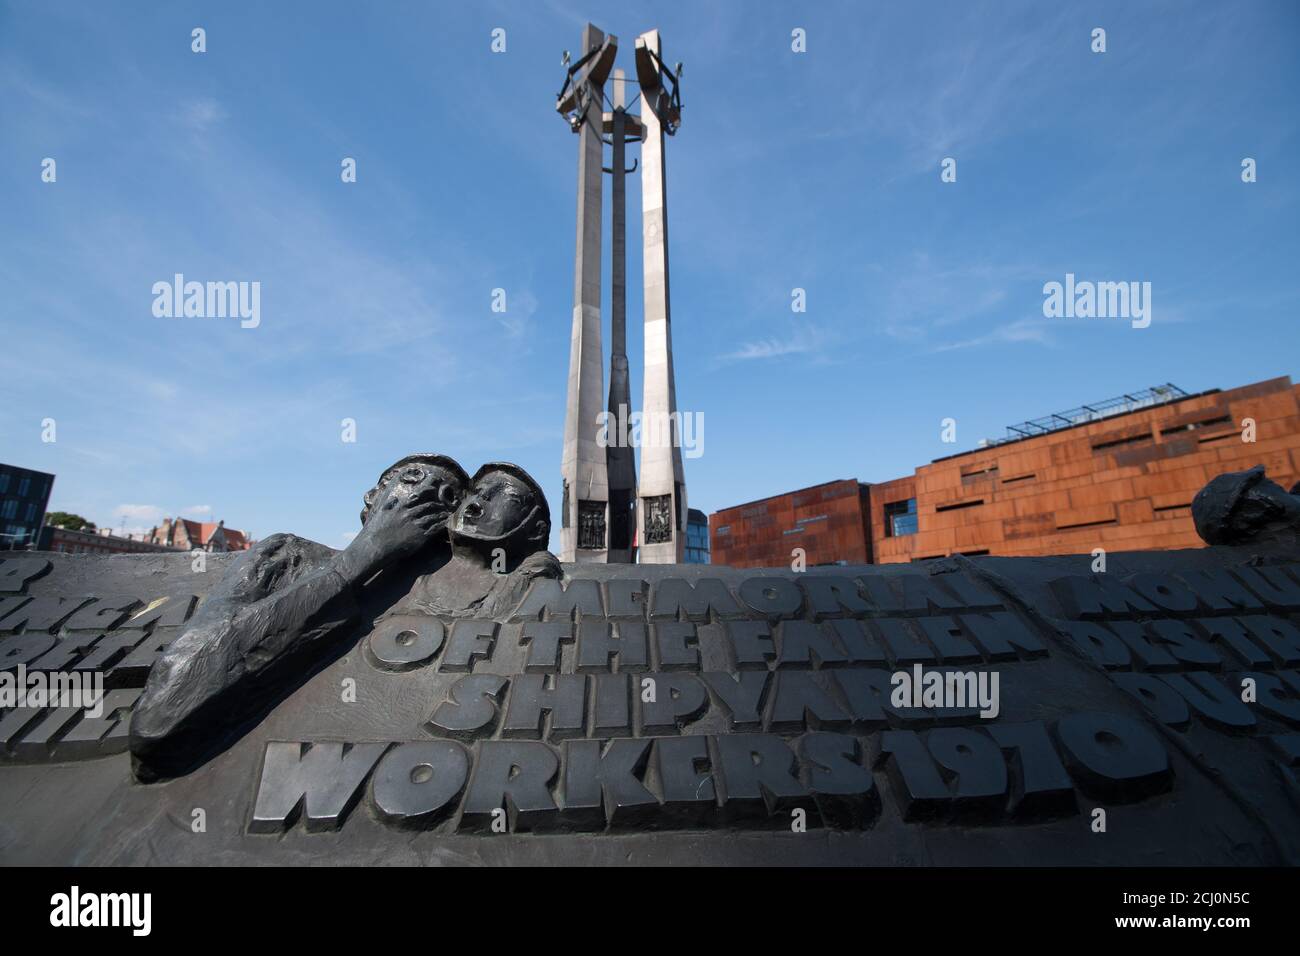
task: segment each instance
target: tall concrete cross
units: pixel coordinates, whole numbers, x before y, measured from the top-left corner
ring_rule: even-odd
[[[608,401],[610,440],[606,446],[609,495],[609,537],[607,559],[609,563],[631,563],[634,557],[633,539],[635,534],[636,474],[634,451],[631,446],[628,423],[631,408],[629,366],[626,351],[626,172],[625,163],[626,143],[631,139],[640,140],[641,128],[638,118],[627,113],[626,81],[622,70],[614,70],[613,112],[605,115],[603,126],[611,141],[612,208],[611,213],[611,347],[609,396]]]
[[[658,30],[651,30],[636,39],[636,70],[642,98],[641,121],[645,131],[641,154],[644,318],[644,363],[638,520],[639,557],[642,563],[681,563],[684,558],[687,501],[675,388],[671,331],[667,205],[664,134],[674,134],[681,118],[676,73],[663,66]]]
[[[580,57],[570,69],[556,109],[569,117],[571,126],[579,137],[577,197],[577,226],[571,347],[562,463],[563,491],[560,540],[562,561],[603,562],[607,559],[608,491],[606,452],[597,442],[597,423],[602,404],[603,368],[601,300],[602,140],[604,86],[617,52],[617,39],[588,24],[584,30]]]
[[[660,58],[658,31],[650,31],[637,39],[636,66],[642,101],[641,116],[628,113],[623,72],[615,72],[612,111],[603,112],[603,88],[617,53],[617,39],[588,24],[584,30],[581,56],[569,68],[556,106],[580,137],[574,310],[562,470],[561,560],[581,562],[631,562],[637,555],[646,563],[674,563],[683,560],[687,506],[673,376],[669,309],[664,135],[674,133],[680,121],[679,72],[667,69]],[[630,385],[626,346],[626,189],[625,146],[642,141],[643,240],[645,351],[642,441],[642,478],[639,497],[634,455],[628,432]],[[607,421],[599,424],[599,399],[603,384],[601,272],[602,133],[611,145],[612,206],[611,369]]]

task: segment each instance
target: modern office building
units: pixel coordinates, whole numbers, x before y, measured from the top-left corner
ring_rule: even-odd
[[[1226,391],[1216,389],[1190,396],[1170,384],[1010,426],[1006,437],[920,467],[912,475],[873,485],[844,479],[722,510],[709,517],[713,562],[742,567],[789,567],[801,548],[806,566],[842,563],[896,563],[954,555],[1039,555],[1200,547],[1189,510],[1194,495],[1215,475],[1263,464],[1271,480],[1289,489],[1300,477],[1300,389],[1284,376]]]
[[[801,561],[805,567],[843,563],[870,563],[868,486],[851,479],[837,480],[720,511],[710,516],[711,554],[714,564],[742,567],[777,567]]]
[[[688,513],[684,558],[684,563],[710,564],[709,518],[699,509],[689,508]]]
[[[0,550],[21,550],[36,549],[54,480],[54,475],[17,466],[0,463]]]

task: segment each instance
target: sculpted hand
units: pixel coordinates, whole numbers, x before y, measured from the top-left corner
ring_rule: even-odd
[[[422,477],[413,483],[404,476],[392,482],[369,515],[362,529],[341,555],[336,565],[350,583],[361,583],[380,570],[417,553],[443,531],[448,517],[455,506],[458,493],[456,486],[434,475]]]

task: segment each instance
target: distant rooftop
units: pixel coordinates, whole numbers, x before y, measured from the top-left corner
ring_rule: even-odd
[[[1184,390],[1170,383],[1146,389],[1056,413],[1040,418],[1009,425],[1005,437],[980,440],[978,447],[985,448],[1049,433],[1083,424],[1156,406],[1190,397]]]

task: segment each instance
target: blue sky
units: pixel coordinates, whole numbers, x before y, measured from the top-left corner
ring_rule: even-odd
[[[1167,381],[1193,392],[1300,372],[1297,314],[1300,5],[1293,2],[919,3],[231,3],[0,2],[0,460],[58,474],[51,507],[137,530],[176,513],[268,534],[289,529],[338,548],[356,528],[361,496],[385,466],[410,451],[445,451],[473,471],[483,460],[514,459],[540,479],[557,507],[572,298],[576,140],[553,110],[562,49],[575,49],[588,18],[623,40],[619,64],[631,72],[635,34],[660,27],[666,60],[685,62],[683,129],[667,145],[672,301],[679,406],[705,416],[704,455],[686,462],[690,504],[708,511],[835,478],[887,481],[1018,421]],[[1153,323],[1143,330],[1122,321],[1043,318],[1043,285],[1070,272],[1082,279],[1152,282]],[[260,281],[261,326],[243,330],[235,320],[155,318],[151,286],[180,272],[190,279]],[[629,177],[629,343],[634,401],[640,400],[639,188]],[[940,442],[942,418],[957,419],[957,445]],[[340,182],[341,158],[357,159],[358,182]],[[958,160],[957,183],[940,183],[942,158]],[[1242,158],[1257,160],[1258,183],[1241,183]],[[193,27],[207,30],[207,53],[190,52]],[[41,182],[42,158],[57,159],[57,183]],[[1107,30],[1107,52],[1090,52],[1092,28]],[[342,418],[357,420],[357,442],[340,441]],[[791,52],[791,29],[806,30],[807,53]],[[57,420],[57,442],[41,442],[42,419]],[[793,288],[806,289],[807,312],[791,312]],[[495,27],[506,29],[506,53],[490,52]],[[491,312],[496,287],[506,289],[508,312]]]

